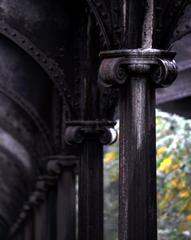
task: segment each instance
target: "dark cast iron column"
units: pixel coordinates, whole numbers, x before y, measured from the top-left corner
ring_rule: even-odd
[[[119,188],[119,240],[157,240],[156,193],[156,175],[155,138],[155,88],[158,86],[163,87],[171,83],[174,79],[176,75],[176,66],[173,60],[175,53],[153,49],[136,49],[134,50],[122,50],[103,52],[101,53],[102,61],[99,74],[100,81],[107,87],[114,87],[118,86],[120,90],[120,171],[119,175],[120,179]]]
[[[173,59],[176,53],[154,49],[153,48],[154,10],[154,0],[146,0],[142,1],[136,0],[124,0],[123,9],[123,17],[124,39],[122,44],[124,49],[104,52],[100,54],[102,60],[99,73],[100,82],[107,87],[119,87],[120,100],[119,104],[120,112],[120,159],[119,182],[119,240],[157,240],[157,218],[156,195],[156,168],[155,109],[155,87],[164,87],[171,84],[175,79],[177,72],[176,65]]]
[[[79,174],[79,197],[78,232],[78,240],[103,240],[103,145],[107,144],[112,142],[112,136],[109,129],[111,127],[113,127],[113,122],[91,121],[78,121],[70,122],[69,126],[66,130],[65,137],[67,143],[72,144],[76,143],[81,144],[80,147],[81,151],[80,155]]]
[[[75,170],[77,166],[78,158],[72,155],[64,155],[60,155],[50,156],[48,160],[49,160],[47,165],[49,184],[52,184],[52,189],[49,191],[48,202],[49,213],[48,226],[48,240],[76,240],[76,216],[75,212],[76,206],[76,191]]]

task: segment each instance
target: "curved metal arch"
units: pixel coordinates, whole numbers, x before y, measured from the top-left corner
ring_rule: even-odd
[[[187,0],[183,0],[181,1],[177,1],[177,3],[175,3],[174,9],[170,10],[172,11],[171,13],[172,17],[170,17],[170,24],[168,28],[167,30],[166,28],[166,34],[164,35],[167,35],[166,46],[170,44],[171,44],[171,36],[172,36],[174,31],[176,30],[178,24],[178,20],[179,21],[181,17],[184,12],[184,11],[188,4],[188,1]],[[168,8],[165,10],[168,11]]]
[[[22,145],[23,145],[27,152],[29,154],[32,161],[31,162],[33,166],[37,166],[37,172],[40,168],[40,165],[38,161],[39,157],[39,155],[35,152],[33,147],[32,147],[30,142],[24,140],[19,138],[20,136],[16,130],[11,126],[4,121],[0,120],[0,130],[2,129],[4,132],[9,133],[11,132],[11,137],[14,139]],[[2,95],[8,98],[9,99],[6,95]],[[17,107],[18,107],[20,108],[21,107],[17,105]],[[13,103],[15,104],[14,101]]]
[[[191,3],[187,5],[186,5],[184,9],[185,10],[183,14],[179,19],[177,25],[177,26],[174,31],[172,38],[171,36],[170,43],[171,45],[175,43],[176,41],[180,40],[184,37],[190,34],[191,32],[191,17],[190,15]]]
[[[184,14],[186,7],[190,5],[190,0],[174,0],[172,1],[157,1],[156,4],[156,10],[155,35],[155,43],[158,49],[159,48],[165,48],[165,49],[169,48],[174,41],[178,40],[178,37],[180,32],[178,28],[179,22],[179,21],[182,17]]]
[[[97,25],[98,27],[99,25],[100,33],[100,38],[102,39],[103,43],[104,46],[108,49],[112,48],[111,47],[111,43],[107,32],[106,31],[104,24],[100,15],[96,6],[94,6],[94,3],[90,0],[86,0],[88,7],[89,5],[90,12],[92,12],[95,17]],[[102,5],[102,3],[98,2],[97,3],[98,7]],[[104,11],[104,17],[106,13]]]
[[[7,148],[0,145],[0,148],[1,158],[5,159],[5,161],[1,162],[1,182],[4,183],[5,187],[1,186],[1,191],[0,202],[2,207],[0,213],[0,218],[4,219],[4,220],[9,226],[14,221],[19,212],[19,208],[17,208],[18,204],[19,204],[21,208],[21,202],[20,200],[24,201],[32,189],[32,185],[31,187],[32,182],[34,182],[35,178],[32,172],[33,172],[33,170],[31,166],[30,170],[25,167],[17,156],[14,155],[14,152],[10,151]],[[8,174],[10,174],[10,178],[8,182],[6,180],[7,173]],[[5,172],[6,174],[4,174],[4,170]],[[8,203],[11,202],[11,204]]]
[[[117,48],[121,47],[124,43],[121,43],[121,41],[124,37],[124,32],[126,31],[126,27],[125,27],[122,22],[124,21],[124,17],[120,7],[123,3],[119,0],[114,0],[109,3],[109,5],[103,0],[86,0],[86,5],[87,3],[90,12],[93,16],[95,19],[96,25],[99,29],[99,36],[101,40],[100,42],[105,50],[107,49],[108,50],[112,48]],[[123,25],[121,28],[121,24]]]
[[[58,90],[61,96],[65,100],[67,109],[71,113],[73,112],[72,105],[71,106],[72,99],[71,94],[70,94],[65,82],[64,81],[65,78],[64,73],[62,70],[54,60],[47,57],[46,54],[36,47],[34,43],[31,42],[28,38],[24,36],[16,30],[14,29],[4,21],[0,19],[0,33],[14,43],[19,47],[26,53],[39,65],[48,76]]]
[[[175,33],[175,37],[174,35],[173,39],[171,39],[171,48],[172,46],[175,42],[180,40],[184,37],[190,34],[191,34],[191,26],[187,31],[183,32],[180,34]],[[179,31],[178,29],[177,31]]]
[[[4,87],[0,84],[0,92],[3,94],[18,105],[21,109],[23,109],[26,114],[31,118],[39,130],[43,137],[48,148],[50,152],[54,152],[54,146],[50,131],[49,130],[44,122],[40,117],[38,114],[30,104],[24,99],[14,91],[9,89],[9,90]]]
[[[176,29],[173,36],[170,41],[170,48],[172,47],[174,43],[180,40],[190,34],[191,34],[191,25],[187,25],[186,23],[180,28],[176,27],[178,28]]]

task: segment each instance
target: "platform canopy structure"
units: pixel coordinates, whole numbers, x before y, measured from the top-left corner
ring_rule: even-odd
[[[112,143],[115,139],[113,132],[116,118],[120,119],[119,202],[119,240],[157,240],[157,230],[155,132],[155,110],[156,106],[166,111],[177,113],[186,117],[191,117],[190,107],[191,99],[191,0],[81,0],[75,1],[61,0],[1,0],[0,5],[0,240],[103,240],[103,146]]]

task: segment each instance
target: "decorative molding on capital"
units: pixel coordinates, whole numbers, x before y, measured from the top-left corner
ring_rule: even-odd
[[[52,158],[50,157],[48,162],[47,165],[47,173],[49,174],[49,178],[53,177],[52,178],[54,179],[55,176],[56,180],[62,172],[64,168],[68,167],[75,168],[77,164],[78,160],[78,157],[76,156],[52,156]]]
[[[128,78],[146,76],[154,83],[156,87],[165,87],[170,85],[175,79],[177,75],[177,68],[176,63],[174,60],[175,52],[166,51],[162,50],[154,49],[137,49],[131,50],[126,49],[122,50],[116,50],[101,52],[100,56],[102,60],[99,71],[99,80],[102,85],[106,87],[118,87],[126,82]]]
[[[68,127],[66,127],[65,134],[65,141],[68,145],[79,144],[83,143],[87,138],[90,139],[97,139],[104,145],[106,145],[111,144],[115,142],[117,138],[117,131],[113,128],[115,124],[114,122],[108,121],[100,121],[96,120],[94,121],[90,121],[86,120],[88,121],[72,121],[67,123]]]

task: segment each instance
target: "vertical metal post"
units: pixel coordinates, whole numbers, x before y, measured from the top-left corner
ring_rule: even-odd
[[[156,173],[155,150],[155,86],[151,81],[149,76],[152,64],[157,64],[152,62],[157,52],[144,52],[141,50],[123,50],[121,51],[115,51],[108,53],[104,53],[103,56],[107,60],[103,60],[100,71],[100,75],[105,84],[111,84],[118,85],[123,84],[120,88],[120,147],[119,190],[119,240],[157,240],[157,234],[156,201]]]
[[[157,217],[156,194],[156,151],[155,122],[155,86],[150,79],[149,75],[145,74],[148,70],[143,67],[138,67],[134,74],[130,75],[125,84],[120,89],[120,151],[119,202],[119,240],[125,240],[129,239],[140,240],[157,240]],[[142,48],[152,48],[153,36],[154,4],[154,0],[147,0],[143,2],[145,3],[144,16],[142,26]],[[131,11],[135,10],[138,2],[132,4],[130,0]],[[133,41],[137,42],[137,48],[138,46],[138,39],[128,41],[129,47],[133,46]],[[129,23],[132,19],[127,19]],[[137,24],[142,24],[137,21]]]
[[[79,186],[79,240],[98,240],[96,239],[103,240],[103,147],[99,141],[95,139],[87,138],[83,143],[80,167]]]
[[[65,139],[68,144],[72,144],[76,143],[80,144],[80,155],[79,178],[79,206],[78,229],[78,240],[102,240],[103,238],[103,145],[110,143],[112,139],[109,127],[113,127],[113,122],[87,120],[85,121],[75,121],[67,123],[71,125],[66,129],[65,135]]]
[[[40,176],[36,184],[36,190],[33,194],[33,204],[36,205],[34,209],[33,208],[34,214],[34,227],[35,231],[34,236],[35,234],[35,240],[43,240],[47,239],[47,214],[46,204],[47,186],[46,179],[44,176]]]
[[[55,156],[50,156],[47,166],[48,176],[47,180],[51,188],[48,194],[48,201],[47,208],[49,209],[48,216],[48,228],[52,228],[48,230],[48,235],[47,239],[51,240],[55,239],[60,240],[75,240],[76,234],[76,212],[75,214],[76,206],[76,192],[75,171],[77,163],[77,157],[69,155],[65,156],[61,155],[57,155]]]
[[[156,141],[155,136],[155,88],[159,86],[162,87],[169,85],[175,79],[177,71],[173,58],[175,54],[171,52],[154,49],[130,49],[108,51],[101,53],[102,61],[99,74],[101,82],[108,87],[113,86],[120,87],[120,155],[119,190],[119,240],[157,240],[156,191],[156,166],[155,145]]]
[[[52,187],[49,191],[47,195],[46,207],[47,215],[47,240],[53,240],[57,239],[57,232],[56,230],[57,222],[56,218],[57,214],[57,191],[56,186],[52,186]]]
[[[154,86],[150,86],[146,78],[142,77],[128,79],[127,83],[120,89],[120,182],[119,215],[119,239],[122,240],[132,239],[137,240],[153,240],[157,239],[157,227],[156,204],[156,178],[155,143],[155,91]]]
[[[44,202],[43,204],[36,209],[35,210],[35,240],[45,240],[46,238],[46,233],[44,228],[44,224],[46,220],[45,217],[46,210]]]
[[[27,240],[34,240],[34,235],[33,220],[33,215],[31,215],[27,220],[27,222],[25,226],[25,235],[24,239]]]
[[[75,175],[73,170],[73,166],[71,167],[63,167],[63,169],[61,175],[58,180],[57,195],[57,240],[75,240],[76,235],[75,228],[75,207],[76,209],[75,203],[76,205],[75,199],[76,201],[75,192]]]

